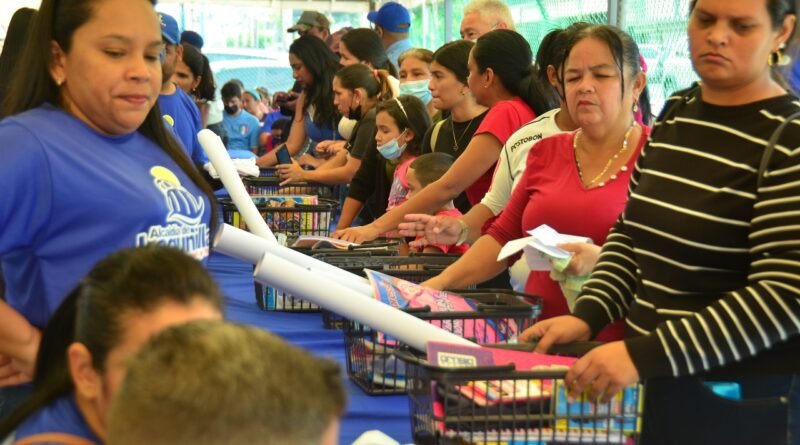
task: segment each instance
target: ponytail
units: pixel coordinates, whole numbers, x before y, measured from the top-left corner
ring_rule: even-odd
[[[382,101],[392,99],[395,95],[392,86],[392,79],[387,71],[378,69],[374,70],[365,65],[359,64],[354,64],[341,69],[335,74],[342,86],[347,89],[353,91],[359,88],[365,90],[367,97],[378,101]]]
[[[393,99],[395,96],[391,83],[390,73],[385,70],[379,69],[374,71],[377,80],[379,85],[379,89],[377,95],[377,101],[383,101]]]

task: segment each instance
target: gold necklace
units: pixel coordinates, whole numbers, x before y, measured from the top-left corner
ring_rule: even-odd
[[[464,130],[461,134],[460,137],[456,138],[455,129],[455,122],[451,117],[451,127],[452,135],[454,143],[453,150],[454,152],[458,152],[460,149],[458,144],[463,137],[470,128],[473,121],[474,121],[475,117],[473,117],[468,123]]]
[[[578,158],[577,150],[578,140],[581,130],[579,129],[576,133],[573,139],[573,147],[576,165],[579,176],[581,180],[588,187],[592,187],[597,183],[598,188],[603,186],[607,183],[604,181],[598,183],[599,179],[603,177],[608,171],[613,162],[619,158],[621,154],[627,150],[628,146],[628,140],[631,133],[635,126],[639,126],[634,120],[630,125],[625,134],[622,146],[615,154],[610,157],[602,171],[587,184],[585,182]],[[620,167],[620,171],[627,171],[627,164]],[[613,180],[617,178],[616,172],[615,174],[610,175],[609,180]]]

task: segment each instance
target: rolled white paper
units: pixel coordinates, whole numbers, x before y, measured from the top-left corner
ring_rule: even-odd
[[[286,247],[282,246],[277,243],[271,243],[248,232],[224,223],[217,231],[213,241],[215,251],[228,255],[253,264],[258,264],[264,254],[268,252],[281,258],[281,262],[271,264],[272,268],[281,269],[287,261],[301,267],[312,270],[319,276],[323,274],[331,280],[348,287],[357,293],[371,298],[373,290],[367,279]],[[286,292],[286,288],[278,288]]]
[[[446,342],[472,346],[476,346],[472,342],[368,296],[363,295],[330,279],[328,275],[321,275],[310,268],[305,268],[267,252],[256,266],[254,274],[256,280],[266,285],[286,291],[297,297],[315,304],[348,318],[359,322],[381,331],[419,350],[425,351],[427,342],[432,341]]]
[[[251,232],[261,238],[277,243],[277,239],[269,228],[247,192],[235,167],[220,137],[208,129],[203,129],[198,134],[198,140],[210,161],[218,173],[221,180]]]

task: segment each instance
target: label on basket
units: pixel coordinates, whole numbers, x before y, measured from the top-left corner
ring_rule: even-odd
[[[373,270],[365,269],[366,275],[372,284],[375,298],[393,307],[401,309],[426,308],[435,313],[442,312],[475,312],[476,306],[471,300],[449,292],[430,288],[395,277],[390,276]],[[512,337],[516,337],[518,329],[514,320],[504,320],[505,325],[499,330],[492,321],[481,318],[463,318],[449,319],[443,317],[440,319],[427,321],[432,324],[462,337],[474,340],[479,343],[495,343],[508,340]]]

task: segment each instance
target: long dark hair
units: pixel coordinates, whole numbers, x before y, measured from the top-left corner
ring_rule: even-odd
[[[419,98],[409,95],[402,95],[397,98],[383,101],[378,104],[376,108],[376,113],[385,112],[389,114],[395,122],[401,132],[408,128],[414,133],[414,137],[407,145],[406,151],[414,155],[420,154],[423,142],[424,136],[431,124],[431,120],[425,105]]]
[[[490,67],[507,91],[513,95],[520,97],[538,116],[558,106],[558,102],[554,91],[539,82],[533,62],[531,48],[527,41],[517,32],[505,29],[491,31],[481,36],[472,51],[473,58],[481,74]]]
[[[563,54],[560,71],[560,78],[562,85],[562,89],[565,89],[564,73],[566,62],[571,51],[577,43],[587,38],[593,38],[605,43],[610,51],[620,74],[621,95],[625,95],[625,67],[629,69],[632,77],[642,72],[640,52],[636,43],[629,34],[613,26],[607,25],[593,25],[579,30],[570,35],[570,40]],[[649,98],[649,92],[646,86],[639,97],[638,105],[642,113],[642,123],[648,126],[653,116]]]
[[[369,62],[375,69],[380,69],[385,70],[394,77],[398,77],[398,73],[393,63],[388,59],[381,39],[375,31],[367,28],[357,28],[343,35],[341,41],[346,47],[351,54],[361,61]]]
[[[289,52],[301,60],[306,69],[310,72],[314,79],[313,84],[305,86],[306,92],[306,99],[304,106],[306,111],[310,105],[314,105],[315,111],[314,122],[318,125],[330,125],[336,118],[337,111],[333,104],[332,79],[339,66],[337,57],[322,40],[311,35],[303,35],[294,41],[290,46]]]
[[[216,85],[213,72],[211,69],[209,60],[207,56],[203,54],[201,54],[203,61],[203,74],[200,82],[197,88],[197,97],[203,100],[210,101],[214,101],[216,96]]]
[[[51,41],[55,41],[66,54],[70,51],[74,32],[91,19],[95,2],[91,0],[42,0],[41,6],[33,21],[26,49],[19,62],[20,68],[15,71],[8,97],[0,114],[0,118],[15,115],[40,106],[46,103],[59,104],[60,100],[59,88],[51,77],[49,70],[52,63]],[[206,196],[210,203],[211,211],[211,234],[216,233],[218,206],[212,189],[164,124],[161,113],[156,102],[137,131],[162,149]],[[155,5],[155,0],[147,0],[151,5]]]
[[[0,53],[0,107],[1,109],[7,94],[12,77],[13,70],[19,63],[20,56],[28,38],[28,31],[36,13],[35,9],[27,8],[20,8],[12,15],[2,49]]]
[[[190,70],[195,78],[200,78],[200,82],[193,93],[197,99],[209,101],[213,101],[216,87],[214,83],[214,78],[207,57],[195,46],[188,44],[183,45],[182,60]]]
[[[29,416],[56,400],[74,391],[67,359],[67,350],[73,342],[82,343],[91,352],[93,368],[104,373],[107,354],[122,341],[125,334],[124,317],[131,313],[148,313],[167,301],[187,305],[198,299],[205,301],[222,312],[223,304],[217,285],[203,265],[178,249],[157,245],[143,247],[127,249],[114,253],[98,262],[88,274],[60,305],[45,328],[38,353],[33,393],[14,413],[0,424],[0,437],[6,437]]]
[[[474,42],[467,40],[457,40],[459,41],[450,42],[442,46],[435,51],[433,55],[433,60],[437,63],[453,73],[457,80],[467,86],[469,73],[468,62],[469,53],[475,45]]]

